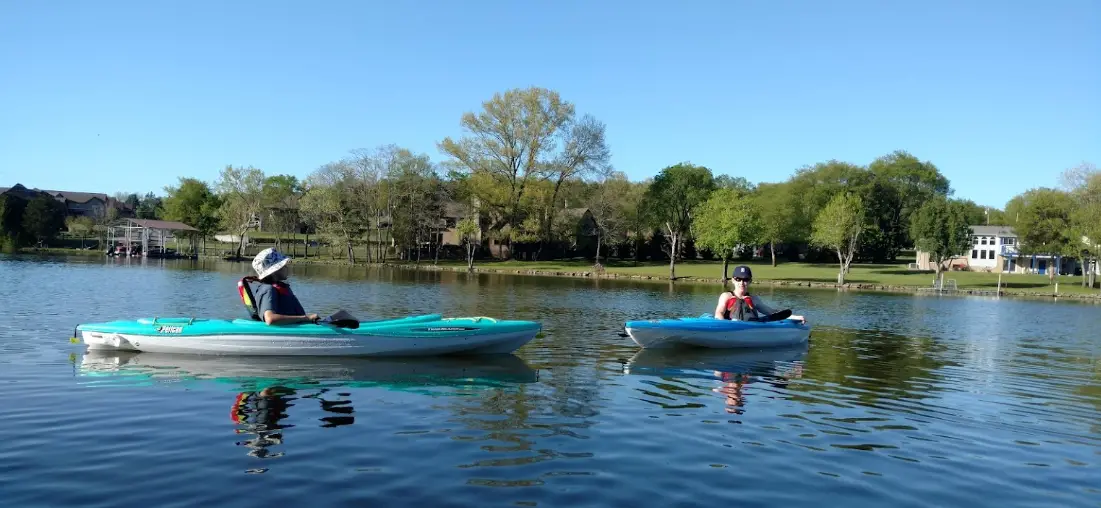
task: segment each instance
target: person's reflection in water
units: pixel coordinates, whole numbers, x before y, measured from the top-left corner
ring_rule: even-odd
[[[726,395],[727,413],[743,415],[746,396],[744,392],[745,386],[749,384],[753,376],[750,371],[744,373],[720,371],[713,371],[713,375],[723,382],[719,387],[713,388],[712,392],[721,393]],[[792,379],[801,378],[803,373],[803,363],[799,361],[789,363],[785,362],[773,366],[772,375],[758,376],[759,380],[775,388],[786,388]]]
[[[744,399],[743,386],[749,382],[750,375],[746,374],[720,371],[714,371],[713,374],[723,382],[719,387],[713,389],[714,392],[726,395],[726,412],[733,414],[743,414]]]
[[[257,437],[235,444],[251,448],[247,455],[263,459],[283,457],[285,452],[272,453],[268,447],[283,444],[282,429],[293,427],[295,425],[279,423],[288,416],[288,408],[294,405],[290,401],[296,399],[297,390],[277,385],[265,388],[258,392],[242,392],[236,397],[230,417],[240,426],[234,432],[238,434],[252,434]],[[320,418],[322,429],[354,424],[354,410],[350,400],[331,400],[321,397],[330,390],[324,387],[314,394],[302,395],[302,399],[312,398],[318,400],[323,411],[337,415]],[[349,393],[337,393],[341,397],[348,397]]]
[[[279,422],[288,416],[286,412],[294,397],[288,396],[295,394],[295,390],[280,386],[270,386],[258,392],[243,392],[237,395],[230,418],[240,426],[234,432],[238,434],[253,434],[257,437],[235,444],[250,448],[248,455],[262,459],[282,457],[284,452],[272,453],[267,449],[274,445],[282,444],[282,429],[293,427],[293,425],[284,425]]]

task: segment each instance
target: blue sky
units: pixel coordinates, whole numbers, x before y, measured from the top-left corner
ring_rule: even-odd
[[[0,187],[14,184],[68,190],[158,192],[182,175],[214,181],[224,165],[246,165],[301,176],[356,149],[394,143],[443,161],[435,142],[461,133],[459,119],[498,91],[537,85],[557,90],[579,110],[605,122],[615,167],[638,181],[677,161],[688,161],[756,182],[785,180],[800,166],[834,158],[862,164],[899,148],[936,163],[960,196],[997,208],[1026,188],[1056,185],[1059,172],[1082,161],[1101,162],[1101,2],[1090,0],[1026,1],[828,2],[675,2],[335,1],[313,4],[286,1],[70,1],[0,3]],[[133,172],[133,176],[106,175],[108,171]]]

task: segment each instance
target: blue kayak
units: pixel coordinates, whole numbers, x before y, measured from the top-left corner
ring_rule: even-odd
[[[662,349],[683,346],[714,348],[734,348],[788,346],[804,343],[809,339],[810,327],[801,321],[791,319],[763,322],[716,319],[713,315],[706,314],[698,317],[685,317],[650,320],[636,320],[624,322],[624,331],[639,346],[649,349]]]

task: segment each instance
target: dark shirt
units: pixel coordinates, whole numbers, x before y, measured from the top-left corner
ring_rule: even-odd
[[[253,293],[256,300],[257,309],[260,319],[264,321],[264,316],[266,311],[270,310],[274,313],[284,315],[305,315],[306,313],[299,301],[288,286],[284,284],[280,284],[280,289],[276,289],[273,285],[269,284],[259,283]]]

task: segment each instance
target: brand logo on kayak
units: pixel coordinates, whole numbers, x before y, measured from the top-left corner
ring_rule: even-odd
[[[433,327],[431,328],[426,328],[425,331],[463,331],[472,330],[476,328],[460,327]]]
[[[182,327],[178,326],[159,326],[156,330],[160,333],[182,333]]]

